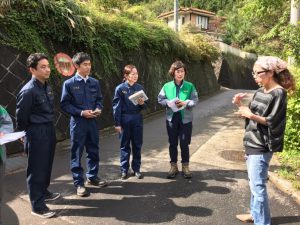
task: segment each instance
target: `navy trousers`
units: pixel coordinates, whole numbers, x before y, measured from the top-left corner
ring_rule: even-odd
[[[185,124],[182,123],[182,121],[180,113],[174,113],[171,123],[170,121],[166,121],[167,133],[168,133],[169,141],[169,148],[170,162],[177,163],[178,157],[178,138],[180,142],[181,155],[181,159],[182,159],[181,163],[188,163],[189,161],[189,145],[191,141],[192,127],[192,122]]]
[[[87,155],[86,158],[87,162],[87,166],[86,177],[91,180],[97,178],[99,167],[99,132],[96,119],[87,119],[82,117],[74,119],[72,116],[70,123],[71,145],[71,170],[75,187],[84,185],[83,171],[84,171],[81,165],[81,159],[83,152],[85,146]]]
[[[52,123],[47,124],[35,124],[30,126],[26,133],[26,136],[24,144],[25,146],[25,150],[28,156],[27,179],[27,185],[32,208],[33,211],[45,210],[46,206],[44,201],[44,197],[47,192],[47,189],[50,184],[51,174],[54,156],[55,151],[56,139],[55,128]]]
[[[121,125],[123,130],[120,136],[120,156],[121,172],[125,172],[127,173],[129,169],[129,163],[131,151],[132,150],[132,161],[131,166],[133,171],[136,172],[140,172],[141,160],[141,149],[143,141],[143,119],[141,114],[123,114],[122,117],[122,123]],[[132,145],[132,149],[131,148]]]

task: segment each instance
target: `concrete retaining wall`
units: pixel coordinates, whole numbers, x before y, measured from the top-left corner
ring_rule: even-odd
[[[224,43],[219,43],[219,47],[222,52],[222,63],[218,80],[218,83],[222,86],[229,88],[236,89],[245,89],[254,90],[258,88],[258,85],[255,83],[251,73],[252,71],[253,65],[257,58],[257,55],[250,53],[244,52],[230,46]]]

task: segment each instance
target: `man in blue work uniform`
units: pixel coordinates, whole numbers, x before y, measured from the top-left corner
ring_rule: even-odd
[[[56,212],[49,210],[44,201],[54,200],[60,197],[60,193],[51,193],[48,189],[50,182],[52,168],[56,142],[56,136],[54,124],[54,98],[52,90],[47,81],[50,76],[50,66],[47,57],[41,53],[34,53],[29,56],[27,60],[27,66],[33,78],[23,87],[17,96],[16,116],[17,124],[17,130],[26,130],[26,135],[24,141],[24,145],[25,151],[28,157],[27,178],[27,185],[32,208],[32,214],[45,218],[49,218],[54,216]]]
[[[99,131],[97,125],[96,117],[100,115],[102,108],[102,96],[99,81],[89,76],[91,69],[91,59],[89,55],[80,51],[79,53],[75,54],[72,60],[74,65],[77,70],[75,76],[65,81],[63,87],[61,99],[61,107],[63,111],[71,115],[70,124],[71,148],[71,168],[74,184],[77,189],[77,195],[82,197],[88,195],[88,192],[84,185],[83,170],[81,163],[81,159],[84,147],[85,147],[87,155],[87,169],[86,176],[88,185],[103,187],[107,185],[106,181],[102,180],[98,177],[99,163]]]

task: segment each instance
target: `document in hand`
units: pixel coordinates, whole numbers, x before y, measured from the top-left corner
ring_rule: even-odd
[[[177,107],[175,103],[177,103],[175,102],[179,100],[179,98],[177,97],[167,102],[167,105],[171,108],[173,112],[176,112],[183,109],[185,107],[183,106],[179,108]]]
[[[0,138],[0,145],[1,145],[11,142],[15,141],[25,136],[26,133],[23,131],[19,132],[10,133],[6,134]]]
[[[148,100],[148,98],[144,91],[142,90],[139,91],[135,93],[130,96],[129,95],[129,100],[132,101],[133,104],[136,105],[138,104],[138,100],[139,98],[143,98],[144,101]]]

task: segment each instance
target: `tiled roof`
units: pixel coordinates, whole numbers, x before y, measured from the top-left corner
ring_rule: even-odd
[[[215,16],[216,14],[212,12],[209,11],[196,8],[184,8],[180,7],[179,10],[179,14],[180,12],[185,13],[193,13],[201,15],[205,15],[210,17],[211,16]],[[175,13],[174,12],[173,10],[171,11],[170,11],[163,13],[158,16],[158,18],[162,18],[167,17]]]

